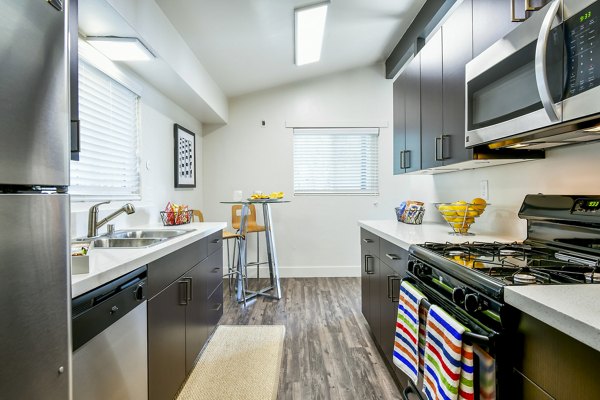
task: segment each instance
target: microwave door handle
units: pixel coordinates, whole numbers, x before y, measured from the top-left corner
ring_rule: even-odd
[[[559,118],[554,103],[549,86],[547,72],[547,63],[546,58],[548,41],[552,27],[552,24],[560,9],[561,0],[554,0],[545,17],[541,27],[537,42],[535,56],[535,73],[537,86],[542,104],[551,122],[558,122]]]

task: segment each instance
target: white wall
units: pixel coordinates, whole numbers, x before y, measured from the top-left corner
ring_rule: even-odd
[[[137,225],[160,222],[159,211],[163,209],[168,201],[180,204],[189,204],[192,208],[202,209],[203,176],[201,171],[203,150],[202,139],[202,124],[181,108],[129,70],[121,69],[125,74],[140,84],[142,89],[140,107],[140,149],[141,201],[133,201],[136,208],[136,213],[129,215],[123,214],[112,221],[118,229]],[[195,189],[174,189],[173,139],[173,126],[175,122],[196,133],[196,143],[197,183]],[[80,236],[87,234],[87,211],[93,203],[71,202],[71,237]],[[124,202],[114,201],[110,204],[101,206],[100,218],[121,207]],[[101,228],[99,232],[103,232],[106,228]],[[149,162],[149,168],[145,167]]]
[[[600,144],[589,144],[551,151],[545,160],[431,176],[392,176],[392,81],[384,79],[383,66],[372,66],[240,97],[230,101],[229,125],[206,132],[204,139],[204,214],[208,221],[228,221],[230,217],[229,207],[218,202],[231,199],[233,190],[243,190],[245,196],[258,189],[266,192],[284,191],[292,203],[273,206],[273,212],[279,259],[283,276],[359,275],[359,231],[357,219],[395,219],[393,207],[405,199],[420,200],[428,202],[468,200],[479,195],[479,182],[483,179],[489,180],[490,206],[471,229],[476,233],[493,232],[524,236],[526,224],[517,217],[518,209],[526,193],[576,193],[587,194],[600,192],[600,174],[595,173]],[[292,131],[285,127],[285,121],[327,122],[388,121],[389,127],[380,130],[380,196],[293,196]],[[426,220],[442,221],[433,206],[429,204]],[[267,127],[261,127],[261,120],[265,120]]]

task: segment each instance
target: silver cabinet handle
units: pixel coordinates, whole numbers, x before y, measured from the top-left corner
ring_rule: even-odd
[[[363,242],[366,243],[373,243],[373,240],[371,239],[363,239]]]
[[[435,160],[438,161],[443,161],[449,158],[450,158],[450,154],[446,155],[444,152],[444,144],[446,140],[450,141],[450,135],[442,135],[440,136],[435,138]]]
[[[548,39],[552,28],[552,24],[560,9],[560,0],[554,0],[547,13],[542,24],[538,38],[535,55],[535,73],[537,86],[541,101],[550,121],[555,122],[559,121],[559,117],[553,101],[551,92],[549,86],[547,72],[547,64],[546,60]]]
[[[397,260],[401,260],[401,257],[395,254],[392,254],[386,253],[385,256],[391,260],[395,261]]]
[[[400,152],[400,167],[401,169],[405,169],[405,152],[404,150]]]
[[[187,305],[188,303],[188,290],[189,292],[188,285],[188,281],[184,278],[178,282],[179,288],[179,295],[180,297],[179,301],[179,305]],[[185,286],[182,290],[182,285],[186,285]]]
[[[438,161],[443,161],[443,154],[440,154],[440,148],[442,148],[442,153],[443,151],[443,146],[440,146],[440,145],[442,141],[442,137],[436,137],[435,140],[435,160]]]
[[[404,160],[404,168],[408,169],[411,168],[411,150],[407,150],[403,152],[405,153]]]
[[[511,0],[511,21],[514,22],[522,22],[526,20],[526,18],[518,18],[516,15],[515,4],[515,0]],[[526,1],[526,8],[528,2]]]
[[[450,149],[450,140],[451,136],[449,135],[442,135],[441,138],[441,150],[442,160],[445,160],[451,158],[451,156],[448,152],[447,156],[444,151],[444,145],[445,141],[448,141],[448,149]]]
[[[373,261],[374,263],[374,259],[373,256],[367,255],[365,257],[365,272],[368,274],[374,274],[374,268],[371,270],[369,270],[369,261]]]

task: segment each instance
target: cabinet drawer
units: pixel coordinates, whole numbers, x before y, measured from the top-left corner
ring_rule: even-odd
[[[151,298],[188,271],[207,256],[207,240],[204,238],[183,248],[165,256],[149,264],[148,265],[148,298]]]
[[[222,249],[223,243],[222,236],[222,232],[223,231],[219,230],[206,238],[207,242],[208,250],[207,254],[210,255],[216,251]]]
[[[217,252],[209,256],[202,266],[205,270],[203,274],[206,280],[206,293],[209,297],[215,290],[223,281],[223,258],[222,253]]]
[[[379,256],[378,251],[379,253],[379,240],[380,240],[378,236],[364,229],[361,229],[361,247],[362,251],[361,251],[364,255],[368,255],[372,256],[377,257]]]
[[[404,276],[406,272],[406,267],[408,259],[408,252],[402,248],[394,244],[383,239],[380,239],[379,246],[379,256],[380,260],[388,266],[392,268],[394,271],[402,276]]]
[[[221,283],[210,296],[207,301],[207,318],[208,334],[210,335],[218,323],[220,319],[223,314],[223,286],[222,281]]]

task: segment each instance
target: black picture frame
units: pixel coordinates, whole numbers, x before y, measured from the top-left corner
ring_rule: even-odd
[[[174,124],[174,188],[196,188],[196,165],[195,142],[195,134],[191,131],[178,124]]]

